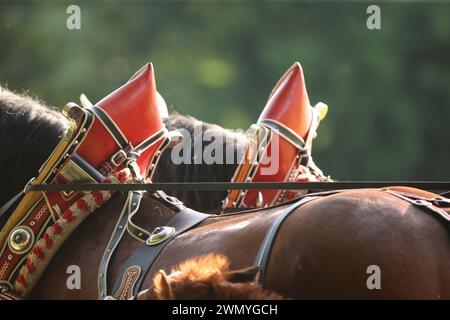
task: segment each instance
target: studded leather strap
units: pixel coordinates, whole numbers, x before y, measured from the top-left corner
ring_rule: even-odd
[[[131,269],[129,268],[138,267],[135,269],[140,269],[140,272],[130,288],[130,292],[133,296],[137,295],[144,279],[156,259],[165,247],[174,239],[179,235],[189,230],[210,216],[209,214],[201,213],[188,208],[185,208],[173,217],[167,226],[171,227],[175,229],[175,233],[170,237],[164,241],[156,245],[151,246],[144,244],[137,248],[129,258],[123,267],[120,275],[116,283],[113,291],[114,293],[113,297],[118,297],[119,290],[123,281],[124,276],[128,276],[126,271]],[[120,292],[123,296],[123,292]]]
[[[108,294],[107,279],[109,262],[122,238],[127,228],[128,217],[134,215],[138,211],[142,197],[142,192],[133,191],[130,192],[124,205],[111,237],[105,250],[100,264],[98,275],[98,282],[99,298],[104,299]]]

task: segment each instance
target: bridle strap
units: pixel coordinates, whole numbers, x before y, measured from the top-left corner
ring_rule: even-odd
[[[259,124],[265,125],[267,127],[272,130],[276,131],[287,140],[297,148],[301,150],[304,149],[306,144],[304,140],[298,135],[290,129],[284,125],[276,121],[268,119],[264,120],[259,121]]]
[[[164,127],[158,131],[140,143],[140,144],[133,148],[132,152],[133,152],[139,155],[151,146],[158,140],[165,135],[168,135],[168,130]]]
[[[109,117],[109,115],[100,108],[94,105],[90,107],[92,108],[91,109],[98,118],[103,125],[108,131],[114,139],[120,148],[125,148],[129,143],[129,142],[114,121],[114,120]]]
[[[262,146],[258,146],[258,150],[262,152],[267,152],[266,147],[271,140],[275,132],[279,135],[297,150],[296,157],[290,165],[291,167],[287,173],[286,180],[291,181],[296,179],[302,166],[318,177],[323,177],[323,173],[314,163],[312,159],[312,143],[320,123],[321,115],[320,109],[321,105],[320,101],[316,106],[310,108],[312,113],[312,117],[308,132],[305,139],[290,128],[284,124],[276,120],[270,119],[261,120],[255,125],[269,133],[266,137],[269,136],[269,141]],[[231,181],[240,183],[244,182],[253,182],[256,173],[260,165],[259,161],[255,164],[246,162],[244,158],[235,170],[234,174]],[[248,191],[244,188],[235,192],[236,189],[228,189],[228,194],[222,202],[222,210],[237,207],[241,207],[245,200]],[[281,203],[286,193],[285,192],[280,194],[275,198],[269,201],[269,204]],[[261,191],[257,195],[261,195],[262,205],[264,201]],[[244,153],[246,156],[249,151],[250,145]],[[255,205],[259,207],[257,199]],[[324,177],[323,180],[332,180]]]
[[[120,148],[123,149],[130,144],[128,140],[114,121],[103,109],[91,103],[85,94],[80,95],[80,100],[83,107],[90,110],[94,113],[105,128],[110,134]]]
[[[107,174],[108,168],[116,167],[126,160],[126,165],[131,171],[135,179],[142,180],[143,178],[140,173],[136,161],[140,155],[157,141],[163,137],[168,135],[168,130],[164,127],[159,130],[152,135],[141,142],[137,146],[133,146],[131,142],[127,139],[115,122],[103,109],[91,103],[85,95],[81,95],[81,99],[82,105],[86,108],[90,110],[96,115],[100,122],[109,133],[120,148],[112,155],[110,160],[103,164],[101,169],[103,174]],[[117,158],[120,159],[120,163],[114,160]],[[156,157],[158,158],[159,153]]]

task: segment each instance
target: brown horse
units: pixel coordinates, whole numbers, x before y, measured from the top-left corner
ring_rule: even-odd
[[[450,245],[447,225],[429,213],[411,203],[384,191],[369,189],[365,190],[352,190],[317,198],[294,209],[281,226],[271,248],[264,279],[264,288],[275,291],[288,298],[403,298],[450,299]],[[188,258],[211,252],[222,253],[229,257],[232,269],[246,268],[252,265],[267,232],[273,224],[293,203],[288,203],[279,206],[208,218],[197,227],[175,238],[160,255],[146,276],[142,288],[151,288],[155,274],[161,269],[167,270]],[[118,192],[113,198],[89,217],[66,242],[56,255],[31,295],[35,299],[94,299],[98,298],[97,273],[100,261],[126,196]],[[153,195],[147,195],[143,200],[135,222],[149,230],[167,223],[178,211]],[[109,286],[113,285],[125,261],[140,243],[126,234],[111,262]],[[70,290],[67,286],[67,268],[72,265],[79,265],[81,272],[81,290]],[[40,140],[29,137],[28,145],[37,145]],[[11,166],[6,166],[3,170],[10,170]],[[17,135],[17,146],[21,145]],[[17,171],[18,178],[22,172]]]
[[[448,229],[442,223],[422,210],[388,193],[377,190],[354,190],[317,199],[295,210],[283,224],[273,246],[266,272],[264,287],[291,298],[424,298],[429,299],[450,298],[450,250]],[[142,288],[151,288],[153,275],[160,269],[168,269],[188,258],[211,252],[221,252],[230,258],[232,268],[245,268],[252,264],[267,230],[288,205],[238,214],[213,217],[209,218],[198,227],[180,236],[171,242],[158,258],[148,274]],[[97,272],[100,259],[108,241],[124,197],[117,195],[85,221],[57,254],[32,294],[31,298],[78,299],[97,299]],[[139,222],[150,230],[157,225],[165,225],[174,212],[153,197],[145,197],[140,209]],[[139,243],[127,235],[121,244],[113,260],[109,286],[113,285],[123,264]],[[79,265],[82,271],[82,290],[69,290],[66,286],[66,268],[71,265]],[[367,282],[370,276],[367,271],[374,265],[380,267],[381,289],[369,289]]]

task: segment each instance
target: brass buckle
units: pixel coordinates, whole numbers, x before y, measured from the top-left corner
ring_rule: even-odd
[[[149,237],[146,241],[145,244],[148,246],[154,246],[159,244],[165,241],[173,235],[175,234],[175,228],[166,226],[162,226],[160,227],[156,227]]]
[[[121,165],[127,158],[127,155],[125,151],[121,149],[120,149],[112,156],[110,160],[113,165],[117,167]]]
[[[25,193],[29,192],[30,187],[36,180],[36,178],[34,177],[30,179],[26,184],[23,189],[23,193]]]
[[[0,294],[2,294],[10,290],[11,290],[12,286],[8,283],[4,281],[0,281]]]

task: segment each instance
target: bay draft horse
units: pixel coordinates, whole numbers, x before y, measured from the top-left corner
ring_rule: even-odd
[[[382,190],[364,189],[347,191],[318,198],[294,209],[281,226],[273,244],[265,272],[264,287],[289,298],[362,299],[450,299],[450,243],[448,226],[434,216],[404,200]],[[20,97],[4,89],[0,95],[0,181],[1,185],[0,202],[5,203],[35,174],[39,166],[66,130],[63,118],[57,113],[27,98]],[[160,255],[148,273],[141,288],[151,288],[154,275],[161,269],[167,270],[190,257],[216,252],[229,257],[232,269],[245,268],[252,265],[267,231],[274,222],[293,202],[272,207],[210,217],[195,228],[175,238]],[[55,256],[30,297],[34,299],[97,299],[97,272],[100,260],[126,197],[118,191],[113,198],[89,217],[72,235]],[[136,222],[150,230],[165,223],[176,214],[176,210],[154,195],[149,194],[143,198]],[[109,286],[113,286],[125,261],[140,243],[127,235],[120,244],[111,264]],[[66,270],[69,265],[79,265],[81,272],[81,290],[69,290],[66,285],[67,275]],[[379,266],[380,287],[375,289],[368,286],[370,266]]]

